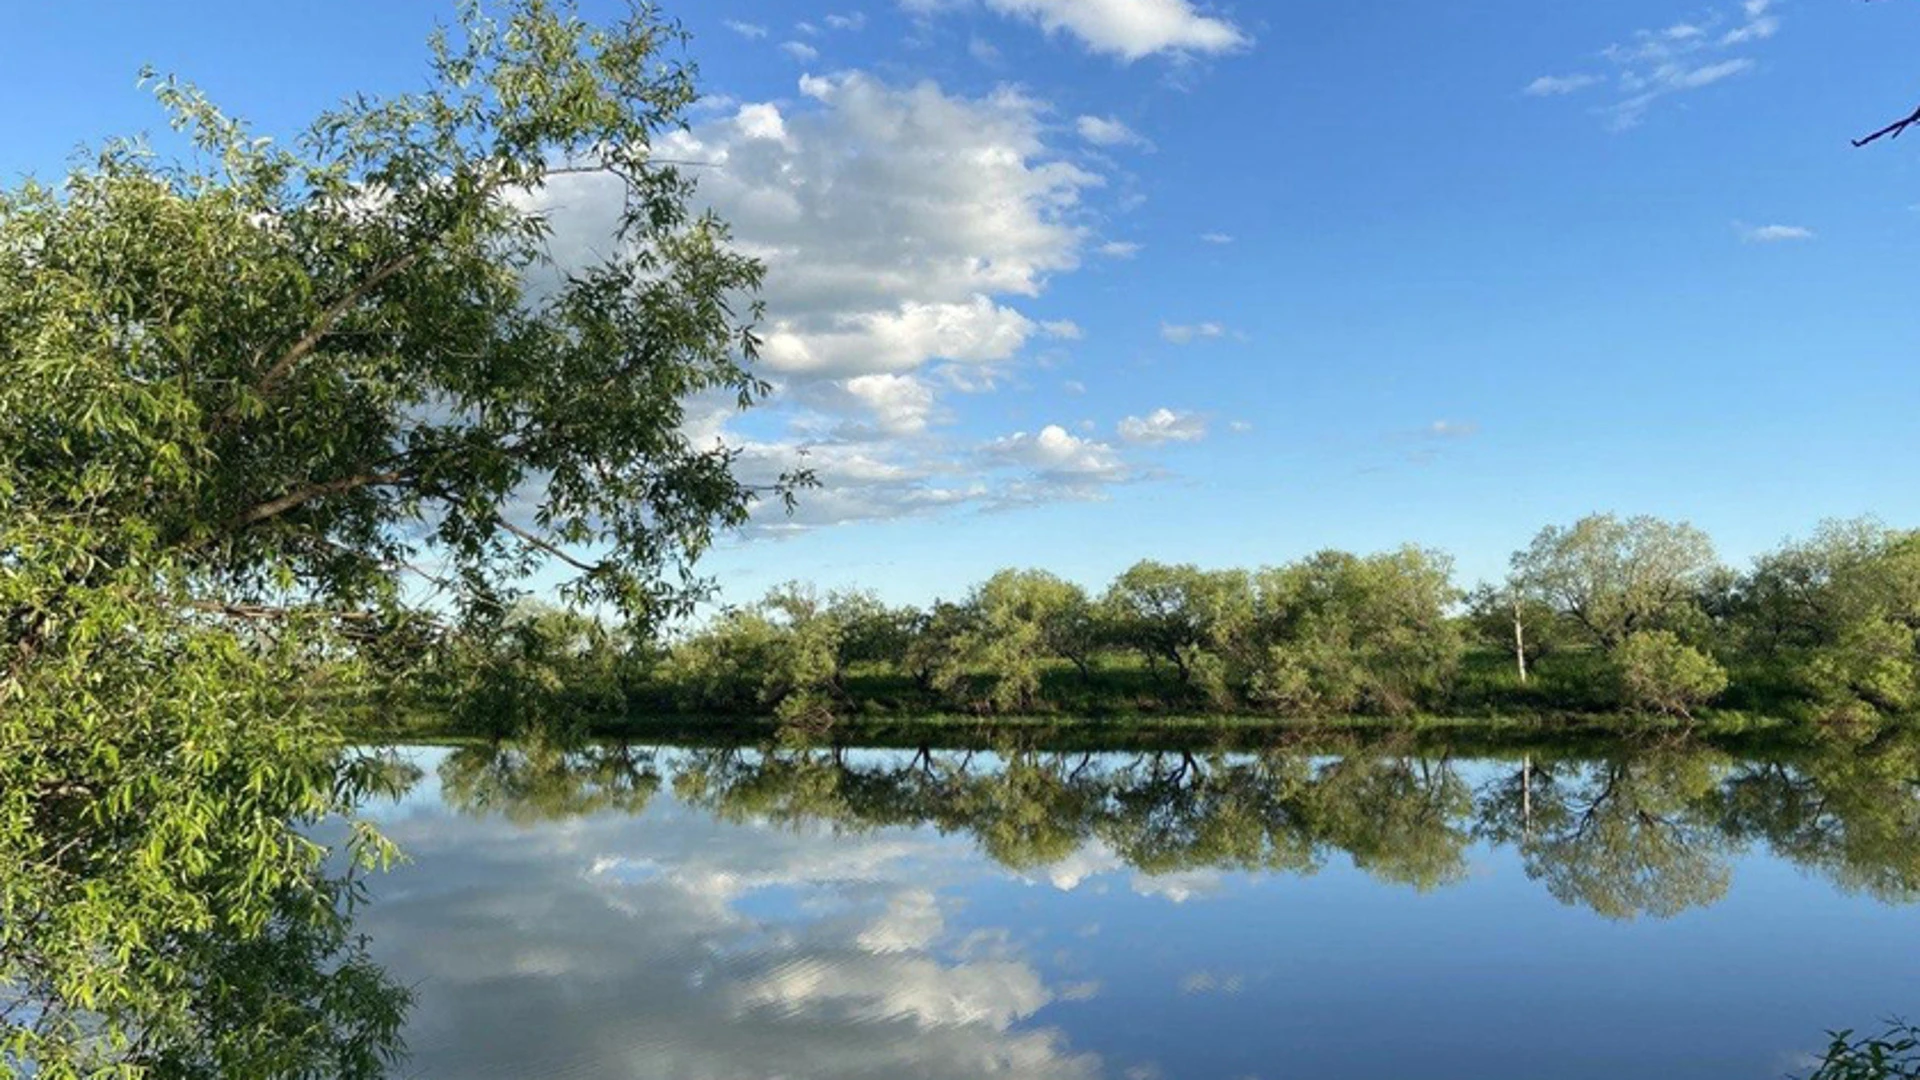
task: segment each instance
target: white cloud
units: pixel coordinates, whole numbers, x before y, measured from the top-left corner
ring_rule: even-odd
[[[1173,324],[1162,321],[1160,328],[1160,335],[1165,341],[1175,344],[1185,344],[1202,339],[1214,339],[1222,337],[1225,333],[1225,328],[1217,322],[1203,322],[1195,324]]]
[[[794,59],[803,63],[811,62],[818,59],[819,53],[816,48],[803,42],[790,40],[782,43],[779,47]]]
[[[1151,150],[1154,144],[1117,118],[1082,115],[1076,119],[1076,129],[1080,137],[1093,144],[1106,147],[1129,146]]]
[[[1254,425],[1250,422],[1242,420],[1235,420],[1230,422],[1228,426],[1230,431],[1235,434],[1245,434],[1254,430]]]
[[[1120,437],[1130,443],[1142,445],[1160,445],[1172,442],[1194,442],[1205,437],[1208,426],[1205,418],[1195,413],[1174,410],[1162,407],[1144,417],[1128,416],[1116,426]]]
[[[990,458],[1027,467],[1044,477],[1118,479],[1128,474],[1128,469],[1112,446],[1075,436],[1059,425],[1047,425],[1036,434],[1021,432],[995,440],[983,449]]]
[[[1604,77],[1592,74],[1581,73],[1565,76],[1542,76],[1532,81],[1523,91],[1527,96],[1544,97],[1571,94],[1606,81]]]
[[[1813,240],[1817,234],[1811,229],[1803,226],[1776,224],[1757,226],[1749,226],[1735,223],[1743,240],[1754,243],[1771,243]]]
[[[1739,6],[1709,11],[1700,19],[1635,31],[1627,40],[1609,45],[1601,54],[1615,66],[1611,87],[1615,100],[1592,110],[1613,130],[1623,130],[1639,125],[1656,102],[1674,95],[1704,88],[1755,69],[1757,63],[1749,56],[1733,53],[1775,36],[1780,20],[1772,14],[1773,0],[1745,0]],[[1541,76],[1528,85],[1523,92],[1534,97],[1565,96],[1610,81],[1591,72],[1563,76]]]
[[[865,12],[855,11],[844,14],[828,14],[824,20],[831,29],[846,31],[860,31],[866,24]]]
[[[943,395],[1002,387],[1037,338],[1075,340],[1082,328],[1068,317],[1039,321],[1019,310],[1022,301],[1044,294],[1052,277],[1077,270],[1093,241],[1083,198],[1104,180],[1049,143],[1048,105],[1008,87],[977,97],[947,94],[931,82],[895,87],[862,72],[800,78],[798,101],[744,103],[661,139],[660,156],[713,163],[699,172],[696,199],[731,224],[737,247],[766,264],[760,369],[778,385],[774,398],[744,421],[723,401],[696,411],[686,426],[707,446],[717,438],[739,450],[738,471],[752,484],[800,467],[815,471],[821,487],[803,492],[793,517],[771,502],[757,509],[752,530],[763,534],[953,510],[1100,496],[1103,486],[1140,478],[1112,448],[1089,442],[1065,455],[1044,433],[990,451],[944,434]],[[552,210],[551,250],[563,266],[580,265],[609,245],[620,190],[602,178],[564,175],[536,196]]]
[[[1142,249],[1142,245],[1136,242],[1124,241],[1108,241],[1103,243],[1096,249],[1096,253],[1109,258],[1130,259]]]
[[[1234,238],[1231,235],[1215,231],[1201,233],[1198,238],[1203,242],[1216,245],[1232,244]]]
[[[934,406],[933,389],[914,376],[881,373],[860,376],[846,380],[844,385],[848,393],[867,407],[883,430],[891,433],[902,434],[923,431]]]
[[[969,38],[968,53],[975,61],[988,66],[997,66],[1001,63],[1003,58],[999,49],[987,40],[976,35]]]
[[[1456,421],[1443,419],[1434,421],[1424,429],[1424,433],[1430,437],[1438,439],[1457,439],[1468,438],[1478,433],[1479,425],[1472,421]]]
[[[1235,24],[1223,18],[1204,14],[1188,0],[984,0],[985,6],[994,12],[1033,23],[1049,34],[1069,34],[1092,52],[1113,55],[1129,63],[1155,54],[1182,55],[1227,53],[1250,46],[1252,39]],[[949,0],[902,0],[902,6],[924,15],[965,5]]]
[[[767,26],[732,19],[723,20],[723,25],[730,30],[748,39],[757,39],[767,37],[768,31]]]

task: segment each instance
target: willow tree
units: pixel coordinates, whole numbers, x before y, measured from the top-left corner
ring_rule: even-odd
[[[150,79],[183,152],[167,158],[138,140],[112,143],[57,183],[26,182],[0,193],[0,890],[0,1067],[48,1079],[116,1068],[135,1075],[357,1075],[377,1070],[391,1050],[403,1000],[358,953],[344,918],[356,884],[333,875],[306,825],[348,812],[366,787],[364,769],[345,771],[322,707],[350,698],[361,648],[421,619],[493,614],[536,572],[571,599],[617,608],[643,624],[684,608],[700,589],[691,564],[718,529],[743,522],[757,493],[735,478],[730,451],[690,440],[683,410],[696,394],[749,406],[764,390],[750,370],[759,264],[731,249],[723,224],[690,209],[694,181],[651,151],[696,96],[677,31],[644,7],[602,26],[543,0],[519,0],[494,13],[473,4],[431,43],[431,78],[418,93],[349,100],[288,141],[263,138],[175,78]],[[564,264],[551,251],[547,184],[564,175],[608,205],[614,231],[592,262]],[[361,857],[376,862],[382,848],[362,831]]]

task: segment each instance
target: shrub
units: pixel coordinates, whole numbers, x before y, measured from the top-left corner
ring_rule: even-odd
[[[1629,635],[1615,651],[1613,661],[1621,703],[1633,708],[1654,710],[1671,715],[1690,716],[1690,708],[1711,700],[1726,688],[1728,680],[1725,670],[1712,658],[1681,641],[1674,633],[1663,631],[1639,631]]]

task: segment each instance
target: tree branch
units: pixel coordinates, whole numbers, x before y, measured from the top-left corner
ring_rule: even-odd
[[[360,283],[324,310],[305,334],[262,375],[253,388],[256,395],[265,396],[287,377],[298,362],[313,351],[341,318],[382,283],[412,266],[421,258],[421,250],[415,249],[379,266]]]
[[[500,526],[533,547],[563,561],[577,569],[589,573],[601,570],[601,565],[581,561],[550,542],[500,516],[496,516],[496,520]]]
[[[231,532],[282,514],[316,499],[365,487],[395,483],[410,476],[411,470],[395,470],[386,472],[368,473],[305,486],[275,499],[258,504],[230,519],[222,530]]]
[[[1884,137],[1896,138],[1910,126],[1920,122],[1920,108],[1916,108],[1911,114],[1884,127],[1862,138],[1850,140],[1855,148],[1863,147]]]

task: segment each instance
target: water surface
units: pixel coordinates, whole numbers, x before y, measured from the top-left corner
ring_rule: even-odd
[[[380,880],[359,922],[394,975],[417,988],[410,1072],[425,1077],[825,1078],[978,1077],[1776,1078],[1804,1067],[1830,1026],[1867,1026],[1891,1012],[1920,1013],[1920,772],[1910,751],[1849,749],[1793,761],[1745,761],[1700,748],[1637,749],[1589,760],[1455,758],[1433,752],[1257,755],[793,752],[600,746],[568,752],[510,747],[404,750],[425,772],[408,796],[374,813],[413,861]]]

